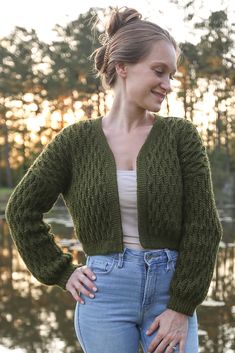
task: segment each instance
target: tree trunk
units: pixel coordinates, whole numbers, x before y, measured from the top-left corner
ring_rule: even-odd
[[[2,127],[4,139],[5,145],[4,152],[6,171],[6,181],[7,187],[8,187],[12,188],[13,186],[12,173],[9,160],[10,150],[10,148],[8,138],[8,128],[6,123],[6,119],[4,116],[3,121],[3,125]]]

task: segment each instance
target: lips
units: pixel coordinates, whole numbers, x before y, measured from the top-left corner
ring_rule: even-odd
[[[165,96],[165,95],[158,92],[152,91],[151,91],[154,95],[162,100],[164,100]]]

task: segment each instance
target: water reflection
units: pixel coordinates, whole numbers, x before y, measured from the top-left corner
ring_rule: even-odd
[[[75,303],[70,294],[62,291],[57,287],[51,287],[43,286],[30,275],[12,243],[5,220],[0,217],[0,276],[1,280],[0,291],[1,298],[0,305],[1,320],[0,337],[0,346],[11,349],[20,348],[19,352],[36,353],[50,353],[55,352],[60,353],[78,353],[83,352],[76,338],[73,325],[73,316]],[[207,298],[201,306],[197,309],[199,322],[200,353],[235,353],[235,261],[234,222],[224,223],[224,238],[221,244],[213,279]],[[56,239],[65,250],[73,253],[75,261],[85,263],[85,257],[78,243],[74,242],[73,226],[65,208],[53,210],[45,217],[52,226],[53,232],[58,235]]]
[[[23,262],[16,251],[8,232],[8,228],[4,220],[0,218],[0,275],[1,281],[0,292],[1,296],[0,307],[1,316],[0,345],[10,348],[20,347],[26,352],[38,353],[41,352],[45,353],[58,352],[74,353],[83,352],[77,342],[73,326],[73,320],[74,302],[71,298],[71,295],[62,291],[57,287],[49,287],[41,285],[27,270]]]

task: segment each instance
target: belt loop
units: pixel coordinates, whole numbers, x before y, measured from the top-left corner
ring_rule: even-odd
[[[170,252],[169,249],[164,249],[166,253],[168,259],[167,262],[167,268],[166,270],[168,271],[171,270],[169,269],[174,270],[173,260]]]
[[[123,259],[126,249],[125,247],[124,250],[122,253],[119,253],[118,268],[124,267],[123,266]]]

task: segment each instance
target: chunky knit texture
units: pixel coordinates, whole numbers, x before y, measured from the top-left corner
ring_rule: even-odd
[[[48,285],[57,285],[64,289],[71,274],[80,264],[72,264],[72,254],[62,252],[61,248],[55,244],[51,226],[43,221],[43,214],[49,211],[61,193],[74,222],[75,232],[87,255],[104,254],[123,251],[123,239],[115,160],[102,128],[102,117],[81,121],[68,126],[61,130],[36,159],[14,190],[8,202],[6,210],[6,218],[16,246],[31,273],[41,282]],[[197,307],[206,297],[212,277],[220,240],[222,235],[222,228],[215,202],[208,157],[200,135],[193,123],[182,118],[155,116],[154,124],[138,155],[137,162],[137,194],[138,226],[141,246],[150,249],[166,248],[180,250],[174,275],[171,284],[168,308],[191,316]]]

